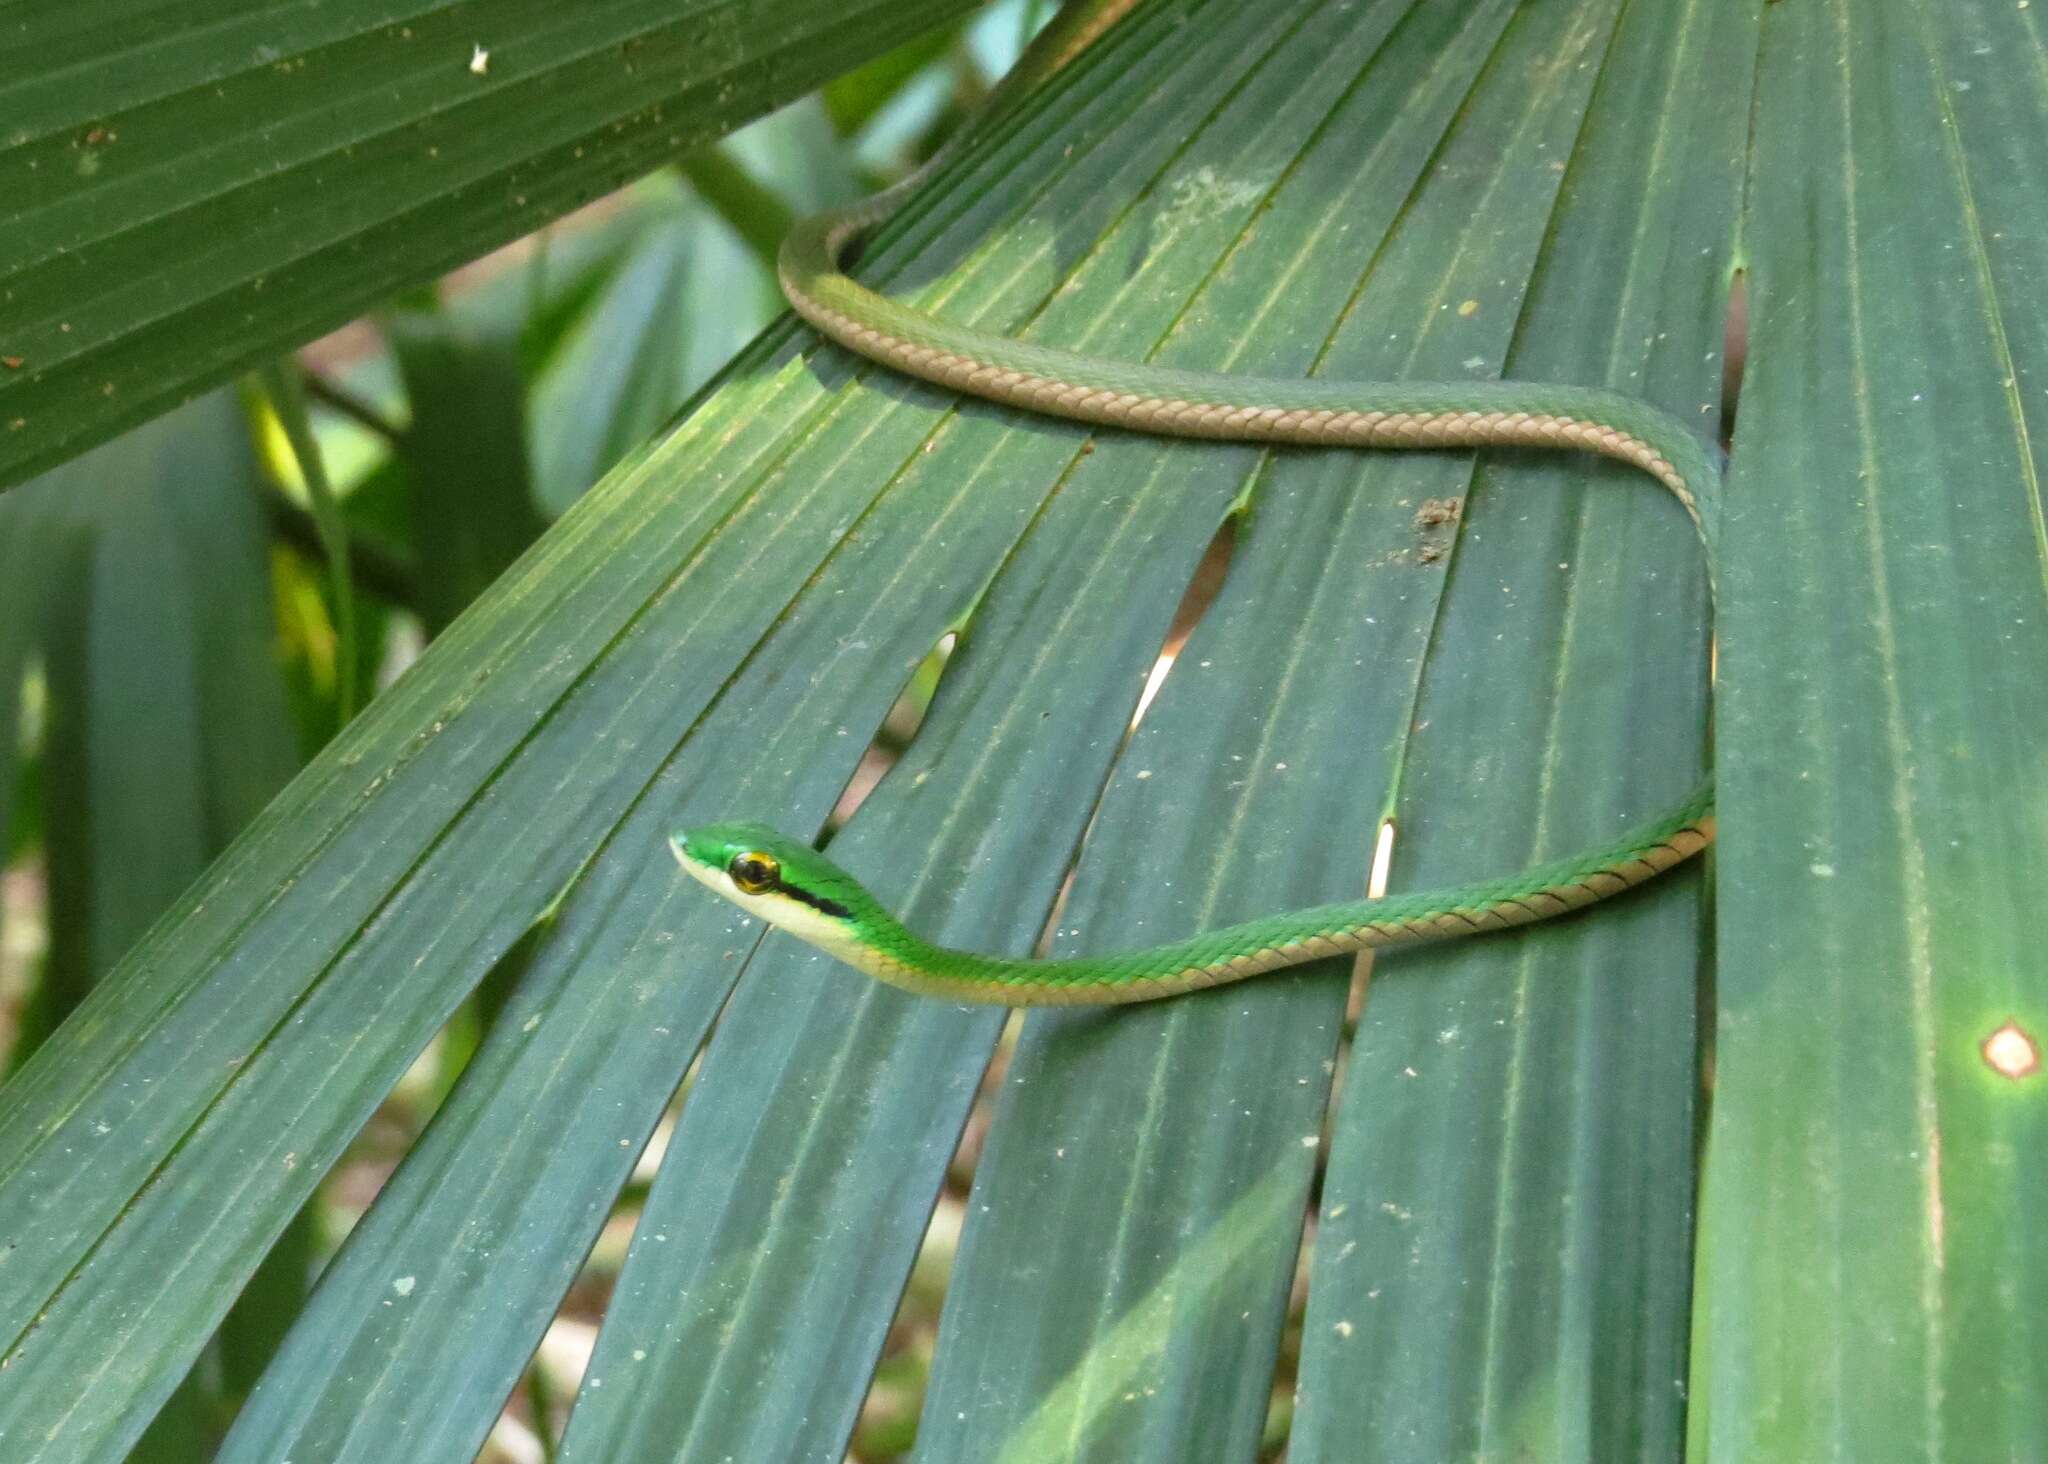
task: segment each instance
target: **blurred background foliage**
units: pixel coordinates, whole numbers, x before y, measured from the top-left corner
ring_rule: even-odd
[[[17,1069],[92,986],[305,762],[617,460],[653,435],[784,307],[773,278],[773,253],[791,218],[864,195],[907,173],[944,143],[1055,7],[1047,0],[998,0],[968,20],[918,37],[775,113],[318,341],[236,386],[217,389],[0,497],[0,730],[0,820],[8,848],[0,885],[0,1066]],[[510,963],[467,1003],[383,1106],[243,1296],[203,1361],[137,1447],[137,1460],[207,1460],[326,1262],[444,1098],[500,1002]],[[522,1462],[550,1458],[664,1140],[658,1133],[483,1458]],[[854,1448],[859,1459],[898,1459],[909,1447],[971,1162],[954,1175]],[[850,797],[872,784],[914,727],[936,684],[937,657],[912,681]]]

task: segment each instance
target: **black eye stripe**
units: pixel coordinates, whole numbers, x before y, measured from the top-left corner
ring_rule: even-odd
[[[783,881],[781,864],[773,855],[760,851],[744,851],[732,856],[726,868],[727,875],[741,892],[749,895],[782,894],[833,918],[848,919],[851,915],[850,908],[836,901]]]
[[[849,908],[825,897],[789,885],[780,885],[778,891],[831,917],[842,919],[850,918],[851,912]]]

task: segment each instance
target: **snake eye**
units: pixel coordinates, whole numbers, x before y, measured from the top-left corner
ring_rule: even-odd
[[[768,892],[778,885],[780,874],[780,863],[770,855],[756,851],[746,851],[734,856],[730,862],[727,871],[734,884],[744,893],[756,895]]]

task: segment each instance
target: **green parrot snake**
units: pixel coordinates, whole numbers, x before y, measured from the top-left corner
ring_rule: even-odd
[[[1496,447],[1583,450],[1619,459],[1662,483],[1690,515],[1706,553],[1710,588],[1721,475],[1716,454],[1675,418],[1642,400],[1602,389],[1531,382],[1378,382],[1258,378],[1108,361],[982,333],[920,313],[867,290],[842,272],[841,255],[950,157],[965,133],[905,181],[852,207],[820,214],[795,224],[778,258],[781,284],[794,310],[836,343],[883,365],[968,394],[1054,416],[1157,435],[1401,450]],[[1317,906],[1216,929],[1144,950],[1073,958],[1004,958],[939,947],[914,935],[860,884],[805,842],[754,822],[722,822],[677,832],[670,843],[684,871],[744,909],[884,982],[946,1000],[1013,1005],[1124,1003],[1161,998],[1370,948],[1509,928],[1576,910],[1647,881],[1705,848],[1715,836],[1711,778],[1668,815],[1601,848],[1500,878],[1453,888]],[[1061,11],[992,96],[984,115],[1065,65],[1133,5],[1136,0],[1078,0]]]

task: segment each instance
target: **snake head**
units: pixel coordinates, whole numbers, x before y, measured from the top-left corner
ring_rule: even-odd
[[[670,837],[671,848],[685,872],[756,917],[782,928],[844,960],[850,950],[863,951],[876,934],[896,924],[860,884],[807,844],[755,822],[721,822],[679,831]]]

